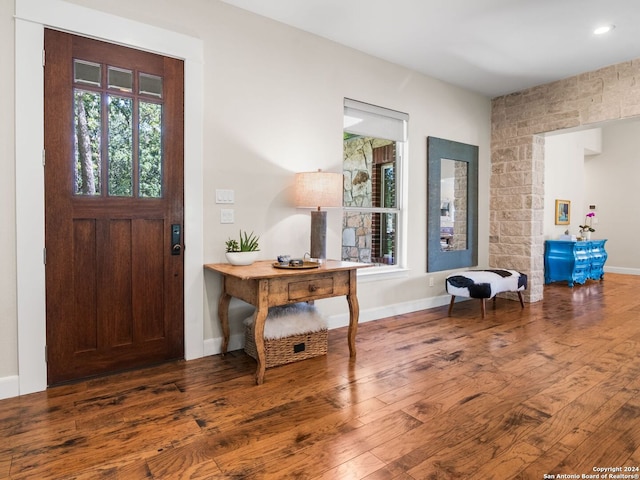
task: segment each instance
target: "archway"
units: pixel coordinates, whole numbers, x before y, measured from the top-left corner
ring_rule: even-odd
[[[524,298],[531,303],[543,299],[544,275],[543,257],[544,247],[543,225],[544,211],[544,133],[564,129],[596,124],[605,121],[640,116],[640,87],[637,80],[640,76],[640,60],[633,60],[493,99],[492,104],[492,117],[489,263],[491,267],[513,268],[529,274],[529,288]]]

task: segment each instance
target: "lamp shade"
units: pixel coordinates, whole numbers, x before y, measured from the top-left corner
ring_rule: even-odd
[[[339,173],[334,173],[317,171],[315,172],[309,172],[297,173],[295,177],[295,204],[297,207],[308,208],[331,207],[342,207],[343,179],[343,175]]]

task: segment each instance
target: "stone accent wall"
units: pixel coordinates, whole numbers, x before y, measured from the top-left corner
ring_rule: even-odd
[[[492,99],[492,115],[489,264],[493,268],[511,268],[529,274],[529,290],[524,294],[527,301],[533,302],[543,299],[544,273],[543,255],[544,251],[543,220],[544,202],[544,133],[564,129],[590,125],[606,121],[640,116],[640,58],[565,79]]]

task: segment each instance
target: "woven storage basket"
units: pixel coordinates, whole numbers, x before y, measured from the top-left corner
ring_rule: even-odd
[[[264,338],[265,352],[265,364],[266,368],[277,366],[322,355],[326,355],[328,343],[328,333],[325,320],[321,319],[313,307],[304,304],[299,306],[293,305],[271,309],[266,321],[265,336],[269,326],[273,326],[273,322],[287,322],[293,315],[306,314],[312,319],[310,321],[313,325],[312,332],[293,333],[281,338]],[[248,318],[245,322],[245,353],[257,360],[257,352],[254,337],[254,331],[252,318]],[[306,328],[310,328],[307,323]]]

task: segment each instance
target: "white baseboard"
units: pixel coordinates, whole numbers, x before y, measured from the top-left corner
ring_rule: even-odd
[[[614,273],[621,274],[636,275],[640,275],[640,269],[632,268],[621,267],[611,266],[605,266],[604,269],[605,273]]]
[[[19,378],[16,374],[15,376],[0,377],[0,399],[4,399],[19,396]]]
[[[206,339],[204,342],[204,356],[208,356],[215,355],[222,353],[222,338],[218,337],[219,338]],[[244,348],[245,341],[244,340],[244,334],[239,333],[230,335],[228,350],[229,351],[239,350]]]
[[[449,304],[451,298],[449,294],[445,295],[409,302],[360,311],[359,319],[359,323],[363,323],[393,316],[437,307]],[[326,319],[329,330],[348,326],[349,322],[349,315],[346,311],[345,313],[330,316]],[[220,354],[222,345],[222,338],[214,338],[205,340],[204,352],[205,356]],[[244,334],[234,334],[230,336],[228,351],[240,350],[244,348]]]
[[[451,297],[447,294],[436,297],[432,297],[424,299],[365,310],[360,311],[359,323],[363,323],[393,316],[447,305],[450,301]],[[8,377],[0,378],[0,399],[19,396],[19,387],[18,376],[10,376]],[[204,341],[203,353],[205,357],[222,353],[222,338],[212,338]],[[330,316],[327,318],[328,328],[332,329],[349,326],[349,313],[344,313]],[[237,333],[230,336],[228,350],[230,351],[239,350],[244,348],[244,333]]]

